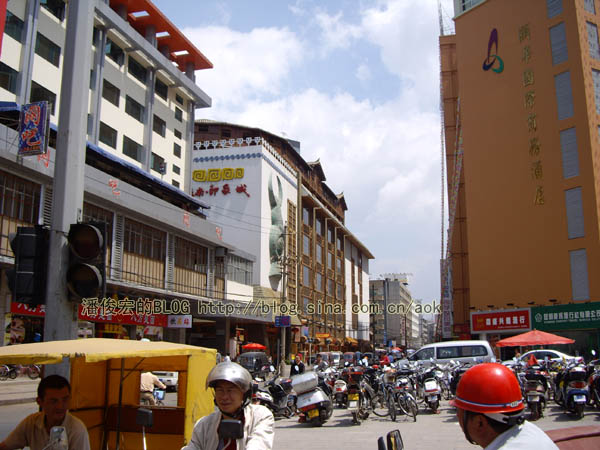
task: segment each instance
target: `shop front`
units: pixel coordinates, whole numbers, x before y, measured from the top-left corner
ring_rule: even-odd
[[[10,312],[5,314],[5,332],[3,345],[11,345],[24,343],[43,342],[44,319],[45,313],[45,305],[30,305],[22,303],[11,302]]]
[[[556,350],[575,356],[583,356],[587,361],[590,357],[593,349],[598,355],[600,348],[600,302],[583,303],[537,307],[532,308],[533,328],[553,333],[575,340],[574,344],[555,346]]]
[[[527,308],[519,309],[497,310],[492,311],[471,312],[470,319],[471,334],[474,339],[488,340],[497,359],[502,360],[509,359],[513,357],[517,349],[512,347],[496,347],[496,342],[501,339],[523,333],[532,329],[531,310]]]

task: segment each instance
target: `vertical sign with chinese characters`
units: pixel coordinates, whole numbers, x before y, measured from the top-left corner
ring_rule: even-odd
[[[47,152],[49,135],[50,131],[49,125],[48,102],[44,101],[23,105],[20,113],[19,134],[19,148],[18,152],[19,156],[27,156],[44,154]]]
[[[529,24],[520,26],[518,32],[519,41],[522,45],[522,62],[524,63],[523,78],[524,97],[523,99],[526,112],[527,127],[529,135],[528,150],[530,158],[530,165],[529,169],[535,186],[533,202],[537,206],[544,205],[545,201],[544,195],[543,176],[543,168],[541,156],[541,145],[539,141],[537,117],[535,110],[536,93],[534,88],[535,80],[534,70],[529,67],[532,58],[532,54],[530,45],[531,39],[531,34]]]

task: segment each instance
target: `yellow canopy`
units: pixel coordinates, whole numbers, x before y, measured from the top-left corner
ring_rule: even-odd
[[[81,356],[85,358],[86,362],[97,362],[111,359],[136,357],[145,358],[165,356],[191,355],[215,351],[204,348],[181,344],[165,342],[152,342],[99,338],[68,340],[22,344],[0,347],[0,363],[9,364],[50,364],[62,362],[64,357],[74,358]]]

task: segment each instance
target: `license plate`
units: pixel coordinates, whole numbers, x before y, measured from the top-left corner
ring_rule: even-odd
[[[528,396],[527,399],[530,402],[539,402],[539,397],[537,396]]]
[[[358,406],[358,402],[356,401],[350,401],[349,404],[348,408],[352,409],[353,408],[357,408]]]
[[[313,409],[308,411],[308,415],[309,419],[311,419],[317,417],[319,414],[319,410],[317,409]]]
[[[349,400],[354,400],[358,401],[359,398],[359,394],[349,394],[348,397]]]
[[[585,402],[586,400],[586,399],[585,395],[574,395],[574,401],[577,402]]]

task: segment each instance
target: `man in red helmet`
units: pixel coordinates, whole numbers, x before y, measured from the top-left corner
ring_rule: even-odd
[[[502,365],[494,363],[483,363],[475,366],[468,370],[461,378],[457,387],[456,398],[449,403],[456,407],[458,420],[467,440],[471,443],[480,446],[486,450],[530,449],[543,450],[559,449],[552,440],[539,428],[523,418],[524,405],[519,384],[511,370]]]

